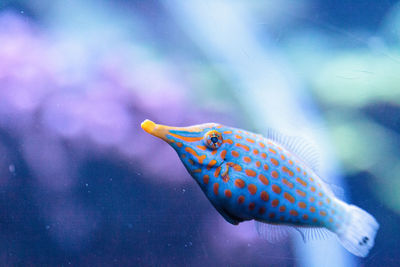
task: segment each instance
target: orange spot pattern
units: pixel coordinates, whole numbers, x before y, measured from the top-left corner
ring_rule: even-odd
[[[305,192],[298,189],[296,189],[296,193],[301,196],[304,197],[306,196],[306,193]]]
[[[276,194],[280,194],[281,192],[281,188],[277,185],[273,184],[272,187],[272,191],[276,193]]]
[[[218,195],[219,184],[218,183],[214,183],[213,187],[213,191],[215,195]]]
[[[241,179],[236,179],[234,183],[236,187],[237,186],[239,188],[244,188],[245,186],[245,182]]]
[[[216,160],[212,159],[207,166],[207,170],[209,170],[218,162]]]
[[[272,170],[271,175],[273,178],[278,178],[279,176],[278,172],[277,171],[273,171]]]
[[[232,162],[227,162],[227,165],[233,167],[235,171],[240,171],[238,172],[242,171],[242,167],[239,165]]]
[[[314,212],[313,213],[316,211],[315,207],[310,207],[310,212]]]
[[[257,189],[256,185],[252,184],[249,184],[248,186],[248,190],[252,196],[253,195],[256,194],[257,190]]]
[[[272,153],[277,154],[276,150],[275,150],[271,148],[269,148],[269,151]]]
[[[294,197],[290,194],[286,192],[284,192],[284,198],[288,200],[289,202],[294,203],[295,201]]]
[[[301,217],[305,220],[307,220],[309,218],[307,214],[305,214]]]
[[[205,151],[207,148],[206,146],[197,145],[197,149],[198,148],[201,150]]]
[[[326,216],[328,214],[324,211],[320,211],[320,215],[322,216]]]
[[[271,158],[270,161],[271,161],[273,165],[278,166],[279,165],[279,161],[274,158]]]
[[[280,156],[282,160],[285,160],[285,157],[282,153]]]
[[[227,188],[224,192],[226,197],[229,198],[231,198],[232,194],[232,192],[228,189]]]
[[[266,169],[266,172],[269,168],[270,167],[266,164],[265,163],[263,167],[265,171]]]
[[[227,134],[232,134],[232,131],[225,131],[222,133]]]
[[[282,182],[290,188],[293,188],[294,187],[293,183],[290,182],[286,179],[282,179]]]
[[[270,213],[269,216],[269,218],[273,219],[273,217],[274,219],[276,215],[275,214],[275,213]]]
[[[241,204],[245,201],[245,197],[243,196],[239,196],[238,199],[238,203]]]
[[[200,168],[198,169],[196,169],[191,172],[195,173],[199,173],[203,170]]]
[[[314,192],[316,191],[316,188],[312,186],[310,189],[313,193]]]
[[[203,162],[206,157],[206,155],[203,155],[199,156],[195,150],[189,147],[185,147],[185,151],[191,154],[196,157],[199,163],[202,164]]]
[[[230,139],[224,139],[223,141],[224,145],[225,143],[232,144],[233,144],[233,141]]]
[[[269,180],[267,179],[268,178],[263,175],[264,174],[259,174],[259,179],[264,185],[268,185],[269,184]]]
[[[251,143],[255,143],[256,142],[252,139],[248,138],[246,138],[246,141]]]
[[[283,205],[279,207],[279,211],[282,212],[284,212],[286,210],[286,206]]]
[[[307,187],[307,182],[306,182],[300,178],[298,176],[296,179],[297,183],[298,182],[305,187]]]
[[[259,150],[255,149],[254,148],[253,152],[256,156],[259,152]]]
[[[247,163],[250,163],[251,162],[251,158],[246,156],[244,158],[243,156],[243,160]]]
[[[220,165],[219,167],[217,167],[214,173],[214,177],[218,178],[217,177],[219,176],[221,169]]]
[[[241,148],[247,151],[248,151],[251,149],[247,146],[239,143],[236,143],[236,146]]]
[[[240,139],[244,138],[243,137],[239,135],[235,135],[235,138]]]
[[[290,210],[289,214],[290,212],[290,215],[294,216],[298,216],[299,215],[297,211],[295,210]]]
[[[259,142],[260,147],[265,148],[265,144],[264,144],[260,142],[260,144]]]
[[[261,153],[261,157],[265,159],[267,158],[267,154],[265,153]]]
[[[171,133],[167,133],[170,135],[184,141],[189,142],[194,142],[203,140],[203,137],[189,137],[181,136],[177,134]]]
[[[237,157],[239,157],[239,153],[236,151],[232,150],[231,152],[232,156]]]
[[[314,202],[315,200],[315,198],[314,197],[310,197],[310,202]]]
[[[253,202],[252,201],[249,205],[249,210],[254,210],[255,206],[255,203]]]
[[[279,204],[279,200],[278,199],[274,199],[273,201],[272,199],[271,206],[273,207],[277,207]]]
[[[245,172],[248,176],[253,177],[255,177],[257,174],[254,170],[246,169]]]
[[[263,201],[267,202],[269,200],[269,196],[267,192],[265,191],[261,191],[261,195],[260,196]]]
[[[261,166],[261,162],[260,161],[256,161],[256,167],[260,167]]]
[[[306,203],[304,202],[299,202],[298,205],[300,208],[305,209],[306,207]]]
[[[209,180],[209,175],[204,175],[203,178],[203,182],[206,184],[208,184]]]
[[[220,152],[222,153],[220,155],[223,161],[225,159],[227,152],[228,151],[224,150]]]
[[[260,207],[258,212],[260,213],[258,214],[264,214],[266,210],[266,208],[264,207]]]

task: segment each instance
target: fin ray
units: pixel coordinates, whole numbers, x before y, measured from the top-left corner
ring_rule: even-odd
[[[262,238],[266,240],[270,243],[276,243],[285,239],[286,239],[292,230],[292,226],[282,225],[276,225],[262,222],[258,221],[255,221],[255,227],[257,232]]]
[[[315,148],[311,145],[304,138],[300,137],[287,136],[277,131],[272,129],[268,129],[265,137],[281,145],[307,164],[310,168],[316,172],[318,171],[319,163],[319,154]]]

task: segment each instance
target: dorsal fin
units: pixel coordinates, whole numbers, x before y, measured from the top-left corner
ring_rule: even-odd
[[[288,136],[282,134],[278,131],[272,129],[268,129],[267,132],[266,137],[276,143],[280,145],[289,151],[307,164],[318,176],[319,160],[319,154],[315,148],[306,140],[300,137]],[[344,195],[344,190],[340,187],[325,180],[319,177],[324,184],[328,191],[329,191],[334,195],[338,197],[343,199]]]
[[[289,151],[307,164],[313,171],[317,172],[319,164],[319,154],[315,148],[311,145],[303,138],[299,137],[287,136],[277,131],[272,129],[268,129],[265,137],[280,145]]]

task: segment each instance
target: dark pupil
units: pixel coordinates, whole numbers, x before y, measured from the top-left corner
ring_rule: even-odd
[[[218,138],[216,137],[211,137],[211,140],[214,144],[218,142]]]

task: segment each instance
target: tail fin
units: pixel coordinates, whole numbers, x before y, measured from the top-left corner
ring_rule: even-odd
[[[353,205],[347,206],[349,219],[345,225],[339,229],[337,233],[341,243],[346,249],[355,255],[361,257],[365,257],[373,246],[376,233],[379,227],[379,225],[375,219],[370,214],[363,210]]]

